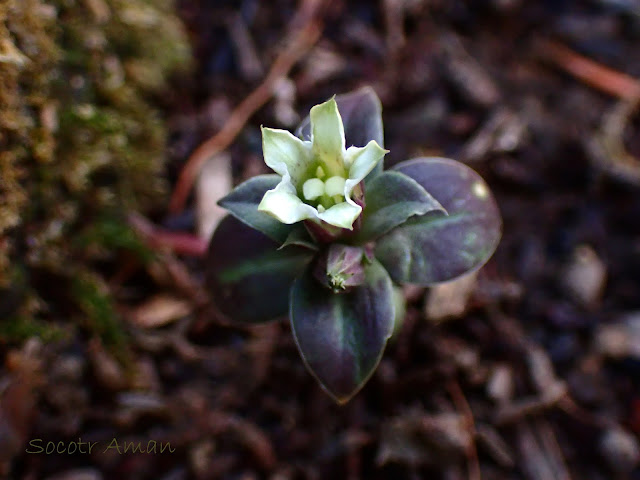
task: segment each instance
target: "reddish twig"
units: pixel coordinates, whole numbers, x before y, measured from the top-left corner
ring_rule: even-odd
[[[293,34],[284,50],[278,55],[266,77],[260,85],[236,107],[221,130],[199,146],[188,159],[181,171],[169,205],[169,211],[175,214],[183,209],[196,177],[202,166],[207,160],[230,145],[253,114],[270,100],[278,82],[287,76],[292,68],[320,37],[321,29],[320,23],[316,15],[311,15],[305,25]],[[308,2],[303,1],[300,9],[306,9]]]
[[[481,480],[481,473],[477,451],[475,442],[476,430],[473,413],[468,403],[460,386],[457,381],[453,380],[448,383],[447,388],[457,410],[464,416],[467,427],[471,434],[472,440],[466,453],[468,462],[469,480]]]
[[[559,43],[542,39],[535,46],[536,53],[542,58],[549,61],[568,73],[599,90],[625,100],[633,100],[640,97],[640,81],[629,75],[619,72],[579,54]]]
[[[174,253],[179,254],[197,257],[203,257],[207,250],[207,242],[193,234],[182,232],[174,232],[165,230],[155,225],[139,214],[131,214],[128,219],[129,223],[138,234],[139,234],[151,249],[167,249]]]

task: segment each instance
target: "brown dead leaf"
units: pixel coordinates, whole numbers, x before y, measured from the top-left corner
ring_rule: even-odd
[[[163,326],[187,315],[193,310],[193,305],[188,301],[166,294],[158,294],[134,309],[129,316],[132,321],[138,326],[145,328],[155,328]]]
[[[439,322],[451,318],[455,318],[460,316],[465,312],[468,301],[476,286],[478,273],[474,272],[454,280],[434,286],[428,293],[425,309],[426,316],[430,321]]]
[[[116,391],[126,388],[128,380],[123,369],[116,359],[105,349],[99,339],[95,338],[89,341],[89,347],[87,351],[92,368],[93,373],[101,385],[109,390]]]
[[[464,457],[472,444],[473,440],[472,434],[463,415],[452,413],[443,413],[436,415],[427,415],[414,411],[388,420],[383,426],[379,448],[376,461],[378,465],[384,465],[390,462],[404,463],[415,466],[428,465],[440,465],[444,463],[457,462]]]

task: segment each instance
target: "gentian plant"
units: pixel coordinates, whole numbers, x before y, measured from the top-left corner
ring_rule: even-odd
[[[501,236],[501,218],[490,190],[479,175],[461,163],[446,158],[417,158],[400,163],[383,172],[383,133],[380,101],[371,88],[364,88],[313,107],[295,136],[284,130],[262,128],[264,161],[276,173],[249,178],[219,202],[232,214],[223,219],[210,241],[206,278],[217,308],[233,321],[247,323],[265,322],[288,314],[302,360],[324,389],[339,403],[345,403],[366,383],[378,364],[396,321],[395,285],[408,283],[426,286],[449,281],[481,267],[492,256]]]

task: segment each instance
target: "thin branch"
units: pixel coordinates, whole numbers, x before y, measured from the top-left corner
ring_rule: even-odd
[[[559,43],[547,40],[540,40],[535,45],[536,54],[587,84],[601,91],[626,100],[633,100],[640,97],[640,81],[629,75],[619,72],[579,54]]]
[[[206,254],[207,248],[207,242],[199,237],[189,233],[168,231],[157,226],[141,215],[136,213],[129,214],[128,222],[132,227],[142,238],[149,247],[155,250],[168,250],[176,254],[198,257],[202,257]]]
[[[469,480],[481,480],[481,473],[477,451],[475,442],[476,434],[476,428],[473,413],[468,403],[460,386],[457,381],[453,380],[448,383],[447,388],[455,405],[457,410],[464,416],[467,427],[471,434],[472,440],[466,453],[468,462]]]
[[[283,78],[287,77],[293,67],[319,39],[321,32],[321,25],[316,15],[311,15],[304,26],[294,33],[285,49],[278,55],[265,79],[249,96],[244,99],[232,113],[221,130],[203,143],[194,151],[181,170],[178,180],[169,205],[169,211],[174,214],[183,210],[197,175],[204,163],[217,153],[228,148],[254,113],[269,101],[278,82]],[[301,10],[306,8],[308,2],[302,1]]]

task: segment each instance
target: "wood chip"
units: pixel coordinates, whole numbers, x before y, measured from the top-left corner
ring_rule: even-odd
[[[640,445],[633,435],[619,427],[615,427],[606,431],[603,435],[600,441],[599,446],[600,451],[612,470],[621,474],[629,474],[640,462]]]
[[[216,204],[220,199],[230,192],[233,186],[231,168],[231,156],[227,153],[223,152],[217,154],[205,163],[197,179],[196,190],[197,228],[199,237],[208,241],[221,219],[227,215],[227,211]]]
[[[449,282],[443,283],[435,286],[429,290],[425,304],[425,312],[427,319],[435,322],[439,322],[447,319],[459,317],[466,311],[467,303],[476,286],[477,272],[474,272]]]
[[[601,326],[595,333],[595,341],[597,350],[602,354],[612,358],[621,358],[628,357],[640,359],[640,312],[635,312],[625,316],[618,322],[608,325]]]
[[[574,251],[571,259],[565,268],[562,277],[562,282],[565,289],[571,298],[583,306],[588,307],[592,307],[596,306],[601,298],[605,285],[607,274],[607,269],[604,263],[590,246],[584,245],[579,245]]]
[[[441,37],[439,45],[445,67],[448,71],[450,80],[462,95],[473,104],[483,107],[491,106],[497,103],[500,98],[500,93],[496,84],[489,74],[483,67],[465,48],[460,38],[453,34],[446,34]]]
[[[528,126],[521,116],[506,108],[498,108],[474,135],[464,146],[460,155],[461,160],[467,163],[477,162],[482,160],[491,154],[498,153],[510,153],[520,148],[527,138]]]
[[[488,396],[495,401],[502,404],[508,403],[512,399],[515,387],[513,372],[510,366],[506,364],[502,364],[495,367],[491,373],[486,388]]]
[[[426,415],[414,411],[388,420],[383,426],[378,453],[376,459],[377,465],[384,465],[390,462],[406,463],[413,466],[428,465],[440,465],[444,463],[459,462],[466,454],[473,442],[472,435],[467,424],[467,420],[463,415],[451,413],[444,413],[437,415]]]

